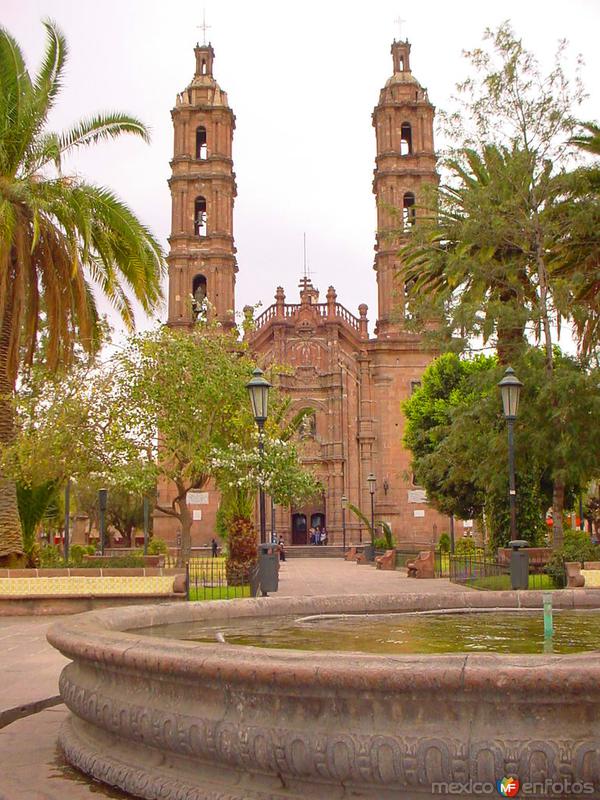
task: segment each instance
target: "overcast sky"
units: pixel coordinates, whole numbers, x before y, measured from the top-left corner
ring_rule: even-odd
[[[388,0],[359,3],[340,0],[306,0],[302,3],[278,0],[205,0],[208,36],[216,51],[214,74],[236,114],[234,157],[238,186],[234,223],[239,269],[236,293],[237,311],[246,303],[270,305],[276,285],[283,284],[289,302],[297,302],[297,284],[302,271],[302,237],[307,234],[309,266],[323,297],[330,283],[336,287],[339,300],[355,313],[360,302],[368,302],[371,331],[376,318],[375,274],[372,269],[376,210],[371,188],[376,143],[370,117],[381,87],[392,72],[390,44],[400,34],[395,19],[403,17],[402,35],[412,41],[411,69],[437,107],[450,108],[453,86],[467,74],[461,50],[479,45],[484,28],[509,19],[525,44],[550,68],[558,38],[569,39],[572,54],[581,53],[585,61],[584,80],[590,96],[581,116],[599,119],[600,0],[509,0],[493,4],[484,0],[426,1],[411,4]],[[77,155],[77,172],[118,192],[166,245],[170,222],[169,161],[172,156],[171,110],[177,93],[189,83],[194,71],[193,45],[202,38],[202,3],[178,0],[1,0],[0,21],[21,43],[30,69],[38,67],[45,42],[41,18],[52,17],[65,32],[70,48],[65,87],[51,125],[57,129],[98,110],[119,109],[138,116],[151,127],[152,144],[124,139]]]

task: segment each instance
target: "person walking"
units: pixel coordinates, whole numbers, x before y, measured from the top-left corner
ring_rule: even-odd
[[[286,561],[285,550],[285,544],[284,539],[282,535],[280,535],[279,538],[278,542],[279,550],[279,555],[280,561]]]
[[[211,542],[212,556],[215,559],[218,555],[218,544],[215,538],[213,537]]]

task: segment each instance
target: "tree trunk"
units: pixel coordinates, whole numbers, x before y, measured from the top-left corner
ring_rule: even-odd
[[[553,523],[553,546],[555,550],[563,546],[563,516],[565,489],[564,481],[556,479],[553,485],[552,511]]]
[[[21,566],[24,562],[24,554],[22,532],[18,508],[16,486],[15,482],[0,471],[0,567]],[[13,400],[14,394],[14,382],[9,374],[9,359],[12,319],[12,299],[10,289],[0,324],[0,448],[7,446],[14,440],[15,433]]]
[[[179,517],[181,525],[181,538],[180,559],[183,565],[189,563],[191,556],[191,527],[193,522],[191,513],[187,503],[187,491],[182,487],[178,486],[179,498],[178,504],[180,512]]]
[[[548,275],[544,257],[542,233],[538,222],[535,232],[535,243],[536,263],[538,276],[540,296],[540,314],[541,314],[547,372],[551,375],[553,371],[553,348],[551,330],[551,325],[548,306],[549,302],[549,292]]]

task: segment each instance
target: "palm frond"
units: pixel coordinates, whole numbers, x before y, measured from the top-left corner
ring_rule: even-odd
[[[375,533],[368,518],[358,507],[351,503],[349,503],[348,506],[349,510],[365,525],[372,536],[374,536]]]
[[[140,136],[145,142],[149,142],[149,132],[147,128],[140,120],[121,112],[107,112],[82,120],[73,127],[59,136],[59,145],[61,153],[65,153],[77,147],[85,146],[108,140],[114,139],[126,133]]]

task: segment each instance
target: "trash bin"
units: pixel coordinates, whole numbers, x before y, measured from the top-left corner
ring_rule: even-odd
[[[263,596],[267,596],[267,592],[276,592],[278,588],[279,564],[279,553],[277,543],[263,543],[258,545],[258,571],[257,580],[258,586]]]
[[[529,554],[520,549],[528,547],[529,543],[524,540],[514,540],[509,542],[509,545],[512,549],[510,563],[510,570],[511,586],[513,590],[528,589],[529,563]]]

